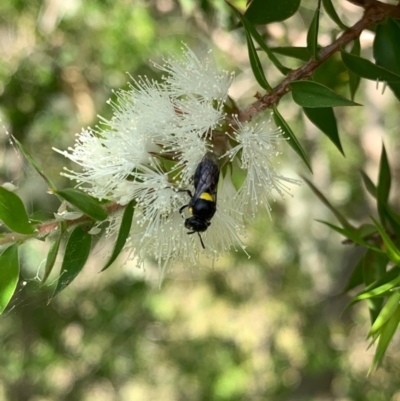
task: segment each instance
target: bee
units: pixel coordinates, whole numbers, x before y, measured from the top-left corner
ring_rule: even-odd
[[[180,214],[186,207],[192,216],[186,219],[184,224],[186,228],[190,230],[188,234],[198,233],[202,247],[205,249],[205,246],[199,232],[205,232],[210,225],[210,221],[216,212],[217,192],[220,170],[217,159],[214,154],[207,152],[196,168],[193,178],[195,191],[193,196],[190,190],[180,190],[188,193],[191,198],[188,204],[182,206],[179,210]]]

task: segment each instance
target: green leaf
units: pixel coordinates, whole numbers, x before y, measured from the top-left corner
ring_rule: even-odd
[[[321,2],[321,0],[318,0],[317,7],[315,12],[311,23],[307,34],[307,49],[312,56],[314,60],[318,60],[318,41],[319,21]]]
[[[261,36],[252,24],[248,20],[245,16],[237,12],[237,14],[241,20],[245,30],[250,34],[261,48],[267,55],[270,60],[283,75],[287,75],[292,69],[283,66],[271,50],[267,45]]]
[[[400,225],[400,215],[394,211],[392,207],[391,206],[387,204],[386,206],[386,210],[389,217],[390,217],[390,221],[391,223],[395,222],[397,224],[395,225]]]
[[[378,181],[377,188],[377,194],[378,212],[381,219],[382,223],[385,223],[386,219],[386,207],[388,200],[390,191],[391,183],[391,174],[386,152],[384,145],[382,143],[382,149],[380,161],[380,165]]]
[[[293,81],[289,86],[292,91],[294,101],[302,107],[319,108],[327,107],[348,106],[358,106],[359,104],[353,102],[337,94],[327,87],[318,83],[310,81]]]
[[[371,282],[367,285],[363,291],[358,294],[359,295],[365,292],[368,292],[385,284],[399,277],[400,275],[400,267],[395,266],[390,270],[386,272],[385,270],[387,265],[389,261],[386,254],[379,253],[368,250],[366,254],[370,253],[368,259],[366,259],[367,264],[366,268],[370,270],[372,274],[367,274],[370,276],[369,278],[373,277]],[[367,283],[369,281],[363,280]]]
[[[271,48],[271,51],[278,54],[294,58],[299,59],[306,62],[310,60],[310,54],[307,49],[306,47],[274,47],[276,48]]]
[[[351,303],[354,303],[365,299],[382,296],[385,296],[386,293],[391,290],[395,287],[400,283],[400,276],[397,276],[397,277],[390,281],[368,291],[364,291],[352,299]]]
[[[18,282],[19,276],[18,244],[13,244],[3,251],[0,255],[0,314],[2,314],[10,301],[15,291]]]
[[[354,100],[355,95],[358,88],[361,79],[359,75],[354,73],[350,71],[348,71],[349,77],[349,87],[351,96],[351,100]],[[358,39],[354,40],[352,48],[350,52],[351,54],[356,56],[360,56],[361,48],[360,41],[361,40]]]
[[[42,170],[34,159],[18,140],[13,136],[12,137],[12,138],[15,143],[19,148],[21,150],[25,157],[38,173],[44,180],[52,191],[54,192],[56,191],[56,187],[55,186],[52,182],[45,174],[43,170]]]
[[[307,156],[301,145],[297,139],[293,132],[289,126],[280,114],[277,108],[276,104],[273,105],[274,115],[273,113],[275,124],[282,129],[284,137],[288,139],[288,143],[292,148],[301,158],[307,166],[312,174],[312,170]]]
[[[391,272],[389,275],[386,271],[386,267],[388,263],[388,259],[386,254],[373,251],[368,249],[364,256],[362,270],[363,276],[363,280],[366,286],[365,291],[375,288],[389,281],[398,275]],[[382,309],[383,302],[383,298],[369,298],[367,302],[370,314],[371,322],[374,322]]]
[[[121,224],[118,235],[112,254],[110,258],[101,271],[106,270],[116,259],[124,247],[126,243],[126,241],[130,234],[130,231],[136,203],[133,199],[126,207],[122,219]]]
[[[108,215],[106,210],[103,207],[99,201],[81,191],[71,188],[61,190],[54,192],[80,210],[85,214],[93,219],[97,221],[102,221],[106,219]]]
[[[340,19],[334,8],[332,3],[331,0],[322,0],[323,5],[326,12],[337,25],[343,30],[347,30],[348,28]]]
[[[346,52],[342,50],[341,52],[342,60],[347,68],[352,72],[366,79],[377,81],[400,83],[400,75],[392,72],[386,69],[375,64],[368,60]]]
[[[35,232],[35,228],[31,221],[30,221],[22,201],[15,193],[9,191],[2,187],[0,187],[0,218],[7,227],[11,230],[18,233],[23,234],[32,234]]]
[[[326,225],[356,244],[363,246],[369,249],[371,249],[377,252],[382,252],[382,250],[367,242],[361,237],[359,233],[356,229],[342,228],[325,221],[316,219],[318,220],[315,220]]]
[[[395,20],[389,18],[377,26],[373,47],[373,52],[376,64],[385,68],[399,75],[400,75],[400,57],[398,49],[398,45],[400,42],[400,27]],[[387,83],[397,98],[400,99],[400,84],[396,83],[391,83]]]
[[[292,16],[297,10],[300,4],[300,0],[281,0],[277,2],[276,0],[252,0],[245,13],[245,15],[251,23],[256,24],[267,24],[272,22],[276,22],[285,20]]]
[[[333,206],[328,200],[317,188],[313,183],[306,178],[302,177],[314,193],[327,208],[331,211],[342,226],[343,227],[348,229],[355,230],[355,229],[339,211],[335,208]]]
[[[378,230],[378,231],[381,236],[386,248],[387,254],[390,260],[396,265],[400,265],[400,252],[395,245],[389,236],[386,232],[384,228],[380,225],[378,221],[376,221],[371,215],[371,218],[373,221]]]
[[[303,107],[304,112],[311,122],[316,126],[329,138],[342,154],[344,157],[344,154],[340,140],[336,120],[335,115],[332,108],[309,108]]]
[[[372,224],[362,224],[358,229],[359,234],[362,238],[366,239],[370,237],[375,235],[377,232],[377,231],[376,227]]]
[[[362,284],[363,284],[363,270],[364,260],[365,254],[361,256],[361,257],[354,268],[347,282],[343,291],[343,292],[347,292]]]
[[[259,58],[251,36],[247,32],[246,34],[247,42],[249,58],[250,64],[255,78],[260,86],[269,92],[272,92],[273,90],[266,78]]]
[[[386,268],[389,262],[387,255],[383,253],[379,253],[368,249],[365,255],[363,267],[363,275],[365,286],[366,286],[363,292],[367,292],[384,284],[398,277],[400,273],[400,269],[396,267],[387,272]],[[368,298],[367,303],[370,315],[371,323],[375,321],[382,309],[383,303],[383,297]]]
[[[395,312],[399,305],[400,299],[400,292],[395,290],[389,298],[386,303],[383,307],[380,313],[374,322],[369,332],[367,337],[374,336],[381,328],[391,317]]]
[[[362,178],[365,186],[367,190],[370,194],[372,196],[375,198],[377,197],[377,189],[375,185],[369,177],[365,172],[361,171]]]
[[[60,223],[58,233],[57,231],[57,236],[51,245],[47,256],[45,268],[45,272],[42,281],[42,285],[45,283],[49,276],[52,270],[55,263],[57,257],[62,236],[64,230],[62,227],[62,223]]]
[[[251,31],[251,25],[249,21],[235,8],[228,2],[227,3],[241,21],[243,25],[245,31],[247,42],[248,51],[250,63],[253,73],[257,81],[261,87],[265,89],[269,92],[272,92],[272,88],[269,84],[266,78],[260,61],[255,47],[253,41]],[[253,34],[255,30],[253,27]],[[263,42],[262,38],[260,42]]]
[[[77,226],[72,232],[68,240],[66,247],[59,278],[55,289],[51,298],[53,298],[71,283],[81,271],[87,260],[90,252],[92,237],[85,229],[83,226]]]
[[[375,353],[373,363],[373,368],[378,367],[382,361],[386,351],[399,324],[400,318],[400,306],[398,306],[394,313],[393,313],[391,317],[382,327],[380,331],[379,341]]]

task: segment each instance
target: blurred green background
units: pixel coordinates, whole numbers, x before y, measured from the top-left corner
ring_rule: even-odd
[[[251,258],[239,252],[220,260],[214,269],[176,266],[159,290],[155,266],[149,261],[146,271],[140,271],[122,258],[107,271],[98,275],[105,243],[97,244],[89,264],[77,280],[48,305],[53,283],[41,287],[39,279],[48,247],[47,242],[32,241],[23,247],[22,281],[10,308],[0,319],[0,401],[142,401],[159,400],[205,401],[222,400],[321,401],[400,401],[399,336],[395,337],[381,369],[367,376],[374,350],[367,350],[368,311],[365,303],[343,312],[349,298],[342,291],[361,250],[341,243],[341,238],[314,219],[335,220],[305,185],[292,188],[293,197],[273,202],[273,221],[263,212],[249,228],[246,240]],[[125,88],[130,75],[158,76],[150,63],[179,50],[184,41],[194,50],[212,48],[219,67],[237,72],[231,93],[243,106],[252,102],[257,89],[249,66],[242,32],[232,29],[236,23],[221,0],[144,1],[124,0],[30,0],[12,0],[0,2],[0,180],[15,183],[29,210],[39,219],[51,219],[59,204],[55,197],[46,193],[46,186],[10,142],[9,133],[19,138],[58,187],[71,186],[59,173],[68,162],[51,149],[73,146],[74,134],[87,125],[97,125],[99,115],[110,117],[111,109],[106,104],[114,89]],[[394,97],[388,89],[383,95],[374,82],[363,82],[356,99],[364,107],[335,109],[346,157],[342,157],[332,144],[304,119],[288,95],[280,104],[281,111],[309,153],[314,171],[312,177],[288,145],[283,146],[280,169],[287,176],[307,175],[354,223],[367,222],[376,207],[362,186],[359,170],[364,169],[375,180],[383,139],[386,146],[394,180],[393,199],[398,199],[400,163],[398,159],[400,118]],[[272,45],[305,45],[306,33],[316,2],[303,1],[299,12],[284,23],[271,24],[266,32]],[[318,79],[348,97],[347,74],[336,74],[336,56],[318,70]],[[350,25],[360,17],[360,10],[345,1],[334,2],[341,17]],[[330,43],[335,27],[322,13],[320,44]],[[364,32],[361,39],[364,56],[371,55],[372,33]],[[283,77],[266,63],[266,73],[274,85]],[[297,62],[284,58],[285,64],[295,67]]]

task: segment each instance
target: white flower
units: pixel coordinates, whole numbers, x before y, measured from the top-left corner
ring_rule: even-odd
[[[191,94],[196,95],[207,101],[217,100],[222,103],[227,97],[228,91],[233,79],[233,74],[227,71],[223,71],[217,70],[213,57],[204,57],[200,60],[193,51],[186,46],[182,49],[185,57],[179,59],[173,58],[166,60],[162,66],[153,64],[158,68],[167,73],[164,79],[169,89],[176,97],[185,96]]]
[[[273,160],[278,154],[276,146],[282,139],[279,130],[270,128],[270,123],[241,123],[234,116],[234,125],[229,128],[226,121],[226,111],[235,107],[232,100],[228,98],[228,90],[233,78],[232,74],[226,71],[218,71],[210,54],[201,59],[185,46],[183,59],[173,58],[165,61],[159,68],[167,74],[161,83],[142,77],[133,81],[128,90],[116,92],[117,101],[110,103],[115,113],[110,120],[102,119],[101,127],[85,129],[78,135],[74,147],[65,151],[55,150],[82,167],[80,172],[66,168],[64,175],[76,181],[78,187],[97,198],[110,200],[125,206],[132,200],[137,201],[130,236],[126,247],[139,266],[143,266],[145,259],[152,258],[157,263],[161,281],[169,269],[179,263],[189,267],[199,264],[204,256],[213,262],[223,253],[232,250],[246,250],[241,240],[245,235],[245,223],[264,204],[269,212],[269,199],[273,191],[282,194],[286,189],[284,182],[298,182],[279,175],[273,165]],[[207,187],[203,188],[206,196],[217,196],[215,216],[203,223],[210,223],[205,232],[188,232],[184,225],[185,219],[190,217],[192,207],[184,208],[184,217],[178,212],[191,201],[188,190],[195,194],[193,176],[202,159],[209,151],[220,157],[221,167],[224,162],[231,162],[220,175],[217,195],[207,193]],[[238,192],[232,184],[231,177],[237,167],[235,159],[239,160],[240,168],[246,170],[247,176]],[[115,234],[119,229],[123,213],[117,213],[109,217],[108,235]],[[228,126],[229,133],[224,132]]]
[[[143,207],[136,213],[132,224],[136,227],[133,231],[127,248],[131,250],[131,257],[135,257],[139,267],[143,267],[145,260],[150,257],[156,260],[159,270],[160,283],[168,270],[178,263],[184,263],[185,267],[191,267],[199,264],[199,259],[202,254],[213,262],[224,252],[239,248],[246,250],[240,237],[244,232],[243,215],[235,210],[234,199],[236,192],[229,175],[222,180],[219,195],[220,203],[209,227],[206,232],[200,234],[205,245],[205,249],[202,248],[201,241],[196,234],[188,235],[188,231],[184,226],[182,216],[178,211],[189,199],[187,194],[183,192],[178,192],[164,186],[161,176],[158,183],[155,175],[152,184],[143,184],[137,206],[143,201]]]
[[[260,206],[264,206],[270,216],[271,208],[269,202],[273,197],[275,192],[282,197],[284,193],[288,193],[289,189],[284,183],[299,184],[299,180],[284,177],[278,174],[275,165],[275,159],[280,154],[277,149],[278,143],[284,139],[281,134],[281,129],[273,126],[271,119],[258,122],[240,122],[235,115],[235,126],[231,135],[234,140],[237,144],[224,155],[229,157],[230,161],[240,156],[240,168],[247,171],[247,175],[244,182],[238,192],[236,198],[238,202],[238,209],[254,217]]]

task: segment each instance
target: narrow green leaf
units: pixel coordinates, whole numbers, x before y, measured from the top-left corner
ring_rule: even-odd
[[[294,134],[290,127],[283,118],[280,114],[277,108],[276,104],[273,105],[274,115],[274,120],[276,125],[282,129],[284,137],[288,139],[288,143],[292,148],[301,158],[307,166],[312,174],[312,170],[307,156],[301,145]]]
[[[58,254],[59,248],[60,245],[63,232],[62,228],[62,224],[60,222],[58,233],[57,231],[57,236],[51,245],[47,256],[44,275],[42,281],[41,286],[45,283],[49,276],[52,270],[56,260]]]
[[[46,176],[44,172],[30,154],[17,139],[13,136],[12,137],[12,138],[15,143],[19,148],[21,150],[25,157],[38,173],[44,180],[52,191],[54,192],[56,191],[56,187],[55,186],[50,179]]]
[[[400,298],[400,292],[395,290],[388,299],[386,303],[383,307],[380,313],[374,322],[367,336],[368,337],[374,336],[381,328],[391,317],[399,306]]]
[[[107,217],[107,212],[100,203],[99,201],[88,195],[83,192],[76,189],[68,188],[69,189],[59,190],[54,192],[87,215],[93,219],[99,221],[104,221]]]
[[[77,226],[71,233],[67,243],[60,273],[60,276],[58,280],[57,285],[53,293],[51,298],[53,298],[71,283],[81,271],[87,260],[90,252],[92,237],[82,226]]]
[[[373,363],[373,368],[378,367],[381,363],[388,347],[395,333],[400,321],[400,306],[398,306],[394,313],[393,313],[391,317],[382,327],[380,331],[379,341],[375,353]]]
[[[346,52],[342,50],[341,52],[342,60],[345,65],[349,70],[363,78],[372,80],[377,81],[400,83],[400,74],[397,74],[375,64],[368,60]]]
[[[389,260],[385,253],[379,253],[368,249],[365,255],[363,267],[363,277],[365,285],[363,292],[367,292],[384,284],[399,276],[400,268],[394,268],[387,272],[386,270]],[[370,315],[371,323],[373,324],[382,310],[384,298],[382,297],[374,297],[366,300]]]
[[[391,206],[387,204],[386,206],[386,210],[388,214],[389,217],[390,215],[391,220],[396,222],[396,224],[400,225],[400,215],[394,211],[392,207]]]
[[[400,75],[400,57],[398,49],[398,45],[400,42],[400,27],[396,20],[389,18],[377,26],[373,46],[373,52],[376,64],[385,68],[399,75]],[[396,83],[390,83],[389,81],[388,85],[398,99],[400,100],[400,84]]]
[[[393,233],[393,241],[398,249],[400,249],[400,216],[391,206],[387,204],[385,208],[386,212],[387,219],[390,225],[391,229]]]
[[[400,27],[393,19],[389,18],[378,25],[376,31],[373,47],[373,55],[377,62],[377,64],[397,73],[400,73],[400,56],[398,50],[398,44],[400,41]]]
[[[266,90],[271,93],[273,90],[266,78],[259,58],[251,36],[247,32],[246,34],[247,42],[249,58],[250,64],[255,78],[260,86]]]
[[[249,26],[251,25],[247,19],[245,19],[243,15],[234,7],[228,2],[227,3],[242,23],[245,31],[247,43],[250,64],[255,78],[260,86],[269,92],[272,92],[273,90],[266,78],[259,58],[255,47],[253,41],[251,33],[249,30]]]
[[[340,19],[334,8],[332,3],[331,0],[322,0],[324,8],[326,12],[335,23],[343,30],[347,30],[348,28]]]
[[[380,166],[378,179],[377,190],[377,194],[378,212],[382,222],[384,224],[386,220],[386,207],[388,200],[390,191],[391,183],[391,174],[386,152],[384,145],[382,143],[382,149],[380,161]]]
[[[134,210],[136,203],[133,199],[125,208],[120,227],[117,239],[115,243],[114,248],[112,254],[110,258],[101,271],[106,270],[116,259],[124,247],[127,239],[129,237],[130,233],[131,226],[134,213]]]
[[[342,226],[344,228],[355,230],[355,229],[341,213],[335,208],[333,206],[329,201],[316,187],[313,183],[306,178],[302,177],[314,193],[327,208],[331,211]]]
[[[32,234],[35,232],[35,228],[31,221],[30,221],[22,201],[15,193],[9,191],[2,187],[0,187],[0,218],[7,227],[11,230],[18,233],[23,234]]]
[[[384,284],[373,289],[368,291],[364,291],[352,299],[351,303],[353,303],[366,299],[376,297],[383,296],[389,291],[395,287],[400,283],[400,276],[399,276],[394,279]]]
[[[245,13],[245,15],[251,23],[256,24],[267,24],[272,22],[276,22],[285,20],[292,16],[297,10],[300,4],[300,0],[281,0],[278,2],[275,0],[252,0]]]
[[[317,7],[315,12],[311,23],[307,34],[307,49],[312,56],[314,60],[318,60],[318,41],[319,23],[321,0],[318,0]]]
[[[250,34],[261,48],[267,55],[270,60],[283,75],[287,75],[291,70],[291,69],[284,66],[280,62],[275,55],[267,45],[261,36],[252,24],[248,20],[244,15],[242,15],[238,12],[237,14],[241,20],[245,30]]]
[[[355,95],[359,86],[359,84],[361,79],[359,75],[352,72],[353,71],[348,71],[349,77],[349,86],[351,98],[351,100],[354,100]],[[350,52],[351,54],[356,56],[360,56],[361,48],[360,41],[361,40],[358,39],[354,40],[352,48]]]
[[[323,132],[333,143],[342,154],[344,157],[344,154],[340,140],[339,134],[336,121],[336,118],[332,108],[327,107],[325,108],[309,108],[303,107],[304,112],[311,122]]]
[[[10,301],[15,291],[18,282],[19,276],[18,244],[13,244],[3,251],[0,255],[0,315],[2,314]]]
[[[395,266],[390,270],[386,272],[384,270],[386,266],[389,261],[386,254],[374,252],[369,250],[366,252],[370,254],[370,258],[366,259],[368,267],[368,269],[372,271],[373,276],[373,280],[367,285],[363,291],[358,294],[359,295],[365,292],[368,292],[385,284],[399,277],[400,275],[400,267]]]
[[[362,178],[365,186],[367,190],[370,194],[372,196],[375,198],[377,197],[377,189],[375,185],[369,177],[365,172],[361,171]]]
[[[359,234],[361,238],[367,239],[377,234],[377,230],[375,226],[372,224],[362,224],[358,229]]]
[[[400,271],[394,271],[386,272],[386,268],[389,260],[386,254],[373,251],[368,248],[363,261],[363,280],[366,286],[364,292],[368,291],[388,282],[396,277]],[[370,298],[366,300],[370,314],[371,322],[374,323],[382,308],[383,302],[383,298]]]
[[[371,217],[381,236],[386,248],[387,254],[389,258],[394,264],[399,265],[400,265],[400,252],[395,245],[389,236],[386,232],[384,228],[380,225],[378,221],[376,221],[371,215]]]
[[[359,104],[353,102],[337,94],[327,87],[321,84],[311,81],[293,81],[289,86],[292,91],[294,101],[302,107],[319,108],[327,107],[348,106],[358,106]]]
[[[360,245],[377,252],[382,252],[382,250],[367,242],[362,238],[356,229],[342,228],[325,221],[316,219],[318,220],[315,220],[326,225],[331,228],[335,231],[347,238],[351,241],[358,245]]]
[[[271,48],[271,51],[278,54],[298,59],[306,62],[310,60],[310,54],[307,49],[306,47],[274,47],[276,48]]]
[[[370,317],[371,322],[373,325],[373,323],[379,315],[382,309],[384,300],[384,297],[376,297],[374,298],[370,298],[366,300],[366,302],[368,306]]]
[[[361,256],[361,257],[354,268],[345,286],[343,291],[344,293],[349,291],[362,284],[363,284],[363,270],[364,260],[365,254]]]

